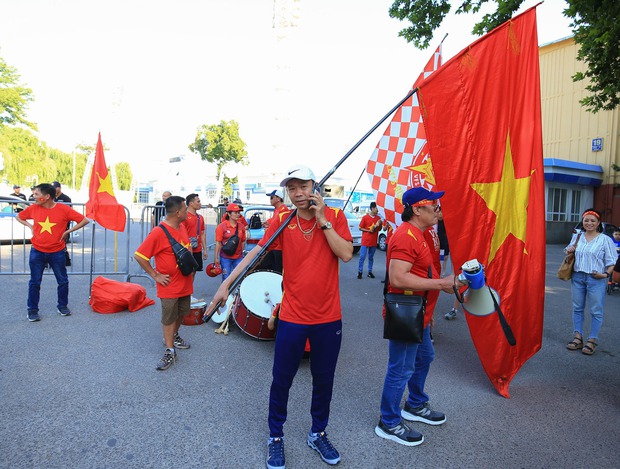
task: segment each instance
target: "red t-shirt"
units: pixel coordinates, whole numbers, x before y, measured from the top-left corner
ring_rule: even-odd
[[[204,217],[197,214],[193,214],[188,211],[186,219],[182,223],[186,228],[189,237],[198,237],[198,246],[192,250],[194,252],[202,252],[202,234],[205,230],[205,226]],[[200,228],[198,232],[197,230],[198,216],[200,220]]]
[[[280,234],[279,238],[283,261],[283,294],[280,312],[280,318],[285,321],[300,324],[320,324],[341,320],[341,308],[339,288],[339,259],[332,251],[323,232],[318,225],[314,226],[316,219],[308,220],[298,218],[303,230],[307,232],[312,229],[311,234],[305,236],[298,225],[298,219],[296,216]],[[331,222],[334,230],[345,240],[352,242],[346,217],[341,210],[326,207],[325,214],[327,221]],[[290,214],[290,208],[282,211],[272,221],[263,238],[258,244],[262,247]]]
[[[221,242],[222,246],[225,245],[229,238],[233,236],[237,230],[240,241],[234,255],[227,255],[220,249],[220,256],[231,259],[237,259],[241,257],[244,243],[246,239],[246,231],[242,223],[237,222],[237,227],[232,226],[229,220],[224,220],[216,227],[215,236],[216,241]]]
[[[159,273],[170,275],[170,283],[166,286],[156,283],[158,298],[178,298],[193,294],[193,275],[184,276],[177,266],[176,258],[172,250],[171,244],[163,230],[156,227],[149,233],[144,241],[137,249],[135,254],[143,258],[148,261],[155,256],[155,268]],[[185,227],[182,223],[177,230],[166,223],[166,227],[172,237],[184,246],[189,249],[190,244],[188,235]]]
[[[381,219],[379,215],[373,216],[370,214],[365,214],[360,221],[359,228],[370,229],[381,226]],[[373,232],[362,231],[362,238],[361,242],[362,246],[373,247],[377,247],[377,240],[379,232],[379,228]]]
[[[52,208],[46,208],[37,204],[33,204],[18,213],[17,216],[23,220],[33,220],[33,235],[31,241],[32,245],[36,250],[47,253],[57,252],[65,249],[66,245],[66,241],[60,238],[67,229],[68,223],[72,221],[78,223],[82,221],[85,217],[67,205],[60,203],[56,203]]]
[[[413,274],[423,278],[428,278],[428,270],[431,266],[432,278],[439,278],[439,274],[435,267],[432,252],[423,232],[418,228],[407,222],[403,222],[394,232],[390,239],[388,246],[387,261],[389,269],[389,264],[392,259],[396,259],[408,262],[412,264],[410,271]],[[432,316],[435,305],[439,295],[439,291],[435,290],[428,290],[427,305],[425,316],[425,327],[427,326]],[[427,292],[421,291],[401,290],[388,285],[388,291],[396,293],[414,294],[424,296]]]
[[[268,220],[269,226],[273,223],[276,218],[279,218],[279,216],[283,211],[287,211],[287,213],[290,213],[290,209],[284,204],[281,204],[280,206],[275,209],[274,210],[273,216]],[[279,238],[276,238],[276,239],[270,246],[269,250],[281,250],[280,241],[279,243]]]

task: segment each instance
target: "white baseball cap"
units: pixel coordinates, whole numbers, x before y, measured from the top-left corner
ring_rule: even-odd
[[[279,197],[280,199],[284,199],[283,191],[280,189],[276,189],[269,192],[266,192],[266,195],[270,197],[273,196]]]
[[[305,181],[308,180],[316,181],[315,175],[311,169],[305,166],[301,165],[295,165],[288,170],[284,178],[279,185],[284,188],[288,182],[292,179],[297,179]]]

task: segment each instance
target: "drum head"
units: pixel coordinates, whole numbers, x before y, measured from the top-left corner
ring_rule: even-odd
[[[211,318],[211,322],[212,321],[217,324],[221,324],[226,318],[228,310],[233,306],[235,295],[229,295],[225,305],[215,312]]]
[[[242,302],[249,311],[258,316],[267,319],[271,317],[272,311],[272,307],[281,302],[282,296],[282,288],[281,290],[282,277],[280,274],[269,271],[255,271],[247,276],[240,285],[240,297]]]

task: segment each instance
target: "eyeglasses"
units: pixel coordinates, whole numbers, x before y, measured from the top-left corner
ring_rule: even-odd
[[[438,204],[434,204],[430,205],[423,205],[419,207],[427,207],[431,208],[434,212],[437,212],[441,210],[441,206]]]

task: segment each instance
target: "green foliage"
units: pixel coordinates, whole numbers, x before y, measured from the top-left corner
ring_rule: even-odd
[[[115,165],[115,170],[117,178],[118,186],[118,190],[130,190],[133,177],[131,169],[130,164],[126,162],[120,162]]]
[[[35,130],[37,129],[36,124],[31,122],[26,119],[26,111],[28,103],[33,101],[32,90],[19,84],[20,76],[15,68],[7,65],[6,61],[0,57],[0,128],[6,125],[14,125],[21,124]]]
[[[4,126],[0,128],[0,150],[3,154],[5,163],[2,173],[5,180],[11,184],[19,184],[23,187],[30,187],[36,184],[57,180],[67,186],[71,186],[73,175],[73,155],[51,148],[41,141],[29,130],[21,128]],[[76,184],[79,188],[86,163],[86,155],[76,154]]]
[[[226,196],[230,198],[230,201],[232,201],[233,185],[237,183],[238,181],[238,177],[236,176],[233,178],[229,178],[231,177],[224,176],[224,179],[222,192],[222,196]]]
[[[226,164],[235,162],[248,165],[246,146],[239,134],[239,126],[237,122],[233,120],[227,122],[222,120],[219,124],[211,125],[205,124],[197,129],[197,135],[194,142],[188,146],[191,152],[199,154],[202,159],[217,165],[217,178],[219,181],[221,170]]]
[[[582,0],[568,0],[569,7],[564,11],[564,15],[572,19],[571,26],[575,35],[575,42],[581,45],[578,54],[578,59],[587,63],[589,69],[584,73],[579,72],[572,77],[574,81],[588,80],[586,88],[591,94],[579,102],[594,113],[600,110],[614,110],[620,103],[620,7],[617,0],[604,0],[600,1]]]
[[[612,110],[620,104],[620,4],[617,0],[567,0],[568,8],[562,13],[573,20],[571,26],[575,35],[575,41],[580,47],[578,59],[586,62],[588,67],[587,71],[573,76],[573,81],[590,80],[585,89],[592,94],[580,101],[589,111]],[[428,47],[433,37],[433,33],[441,24],[451,9],[450,0],[394,0],[389,10],[389,15],[402,21],[408,20],[412,25],[400,31],[399,35],[422,50]],[[474,26],[472,34],[481,35],[493,29],[509,19],[519,8],[524,0],[458,0],[457,14],[468,13],[478,13],[483,5],[489,2],[496,4],[496,11],[483,16],[482,20]]]

